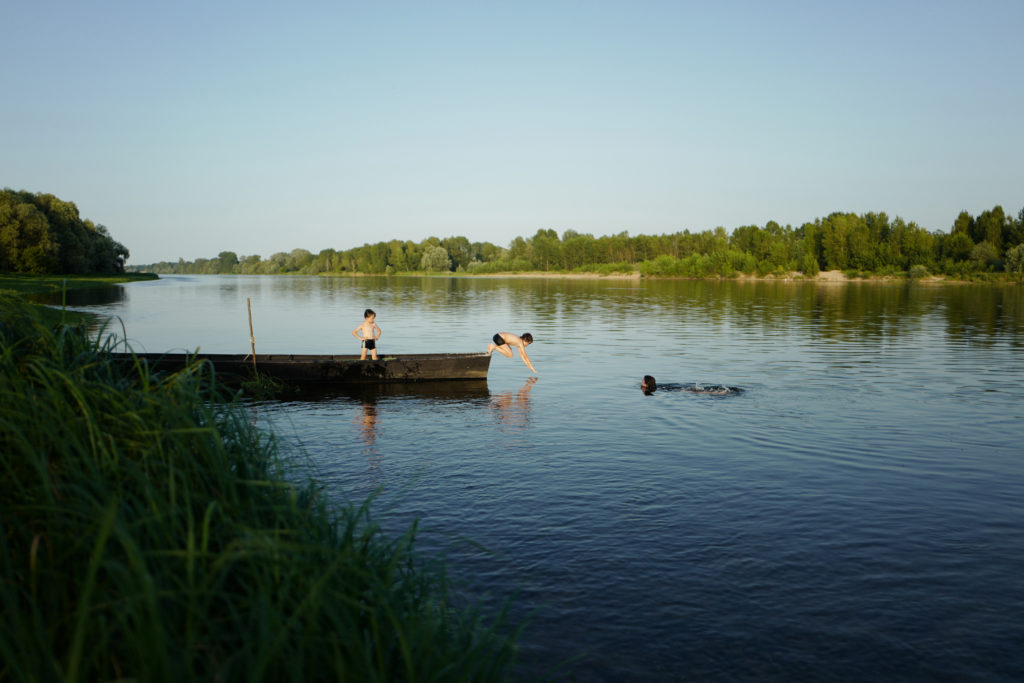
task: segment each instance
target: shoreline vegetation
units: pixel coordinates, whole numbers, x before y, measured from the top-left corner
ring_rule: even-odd
[[[48,275],[25,273],[12,274],[0,272],[0,307],[7,308],[16,302],[30,300],[33,295],[52,294],[75,290],[109,286],[126,283],[160,279],[156,273],[120,273],[101,275]],[[50,326],[62,323],[82,323],[95,320],[96,316],[90,313],[64,310],[45,305],[33,305],[40,320]]]
[[[609,273],[589,272],[528,271],[479,274],[424,272],[392,273],[393,277],[457,277],[489,279],[526,279],[637,280],[645,279],[662,280],[703,280],[765,282],[794,282],[835,284],[854,283],[906,283],[909,279],[924,284],[1016,283],[1015,276],[1002,273],[975,274],[964,279],[940,275],[931,275],[914,278],[907,274],[883,275],[860,272],[846,272],[835,270],[820,272],[811,278],[798,271],[765,275],[753,275],[736,273],[729,277],[723,276],[692,277],[682,276],[646,276],[638,271]],[[381,274],[363,273],[319,273],[318,277],[379,277]],[[283,276],[300,275],[300,273],[284,273]]]
[[[515,237],[506,249],[487,242],[472,242],[464,237],[428,238],[420,242],[391,240],[345,250],[323,249],[317,255],[302,248],[265,257],[223,251],[213,258],[130,266],[128,271],[166,274],[446,275],[471,276],[589,276],[704,279],[742,278],[839,280],[882,279],[995,281],[1024,279],[1024,208],[1015,219],[998,206],[975,217],[962,210],[948,232],[930,232],[915,223],[877,213],[835,213],[794,228],[770,221],[763,226],[740,226],[728,232],[722,227],[693,234],[688,230],[672,234],[632,235],[626,232],[598,237],[566,229],[560,236],[554,229],[540,229],[531,238]]]
[[[255,428],[249,407],[219,386],[210,366],[200,363],[173,375],[152,375],[144,363],[122,364],[110,360],[111,343],[79,326],[46,324],[18,294],[5,293],[0,311],[0,604],[5,629],[0,641],[0,681],[37,680],[361,680],[506,680],[515,661],[517,629],[506,623],[504,610],[486,618],[478,605],[462,605],[439,560],[424,560],[415,553],[416,523],[396,538],[384,534],[371,517],[372,498],[361,505],[330,506],[315,481],[298,484],[272,433]]]
[[[85,274],[122,272],[130,253],[126,247],[113,239],[106,227],[81,217],[76,204],[62,200],[51,194],[20,191],[5,188],[0,191],[0,272],[48,274],[56,273]]]
[[[831,281],[836,277],[817,278],[821,272],[841,271],[847,279],[891,278],[987,281],[1024,280],[1024,207],[1015,218],[998,205],[975,216],[961,210],[948,231],[929,231],[912,221],[878,212],[859,214],[838,212],[795,226],[769,221],[763,226],[753,225],[655,235],[630,235],[628,231],[599,237],[574,230],[539,229],[532,237],[515,237],[506,248],[457,236],[412,241],[395,239],[345,250],[325,249],[316,254],[300,248],[263,257],[222,250],[215,258],[125,266],[129,251],[113,239],[105,227],[80,217],[76,205],[49,194],[3,189],[0,193],[0,273],[44,274],[65,273],[81,275],[94,273],[219,274],[395,275],[402,274],[505,275],[546,273],[657,278],[720,279],[751,277],[778,279],[816,278]]]
[[[46,275],[21,273],[17,274],[0,272],[0,292],[5,290],[22,294],[36,294],[55,293],[65,290],[85,289],[133,282],[154,280],[158,279],[158,275],[154,273],[122,273],[83,275],[70,274],[66,275]]]

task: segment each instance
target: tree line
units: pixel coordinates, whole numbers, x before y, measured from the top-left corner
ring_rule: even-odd
[[[916,223],[878,213],[855,214],[837,212],[795,228],[770,221],[763,226],[740,226],[728,233],[723,227],[697,232],[631,236],[627,232],[599,237],[570,230],[539,229],[532,237],[517,237],[505,248],[486,242],[471,242],[466,237],[428,238],[419,242],[396,240],[364,245],[346,250],[325,249],[316,254],[301,248],[264,257],[223,251],[215,258],[164,262],[130,268],[160,273],[223,274],[301,274],[488,273],[536,271],[553,272],[638,272],[650,276],[700,277],[780,274],[797,271],[811,277],[824,270],[919,277],[934,273],[962,277],[982,272],[1024,272],[1024,208],[1013,218],[998,206],[975,217],[963,210],[947,232],[926,230]]]
[[[125,262],[129,256],[129,250],[111,237],[106,227],[81,218],[77,206],[73,203],[62,200],[51,194],[16,191],[6,187],[0,193],[0,272],[46,274],[103,274],[124,272]]]

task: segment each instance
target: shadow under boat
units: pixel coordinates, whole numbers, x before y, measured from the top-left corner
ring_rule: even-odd
[[[342,399],[374,404],[381,398],[405,398],[447,402],[468,402],[490,399],[490,394],[487,379],[472,379],[426,382],[392,382],[375,384],[369,383],[354,384],[345,386],[321,386],[313,385],[295,386],[277,396],[278,401],[327,402]]]

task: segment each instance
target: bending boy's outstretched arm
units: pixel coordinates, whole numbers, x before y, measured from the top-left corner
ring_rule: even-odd
[[[539,374],[532,364],[528,356],[525,351],[525,347],[520,345],[519,352],[521,357],[524,362],[531,371],[537,374]]]

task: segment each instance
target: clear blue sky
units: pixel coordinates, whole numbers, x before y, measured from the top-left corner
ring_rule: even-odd
[[[83,217],[105,225],[132,253],[130,264],[214,256],[223,249],[266,257],[276,251],[346,249],[368,242],[459,235],[504,246],[541,228],[594,233],[660,233],[777,222],[796,226],[835,211],[883,211],[933,230],[948,230],[962,208],[975,215],[998,204],[1014,216],[1024,205],[1024,6],[1020,0],[840,2],[341,2],[305,3],[4,0],[0,22],[0,186],[52,194],[76,203]]]

